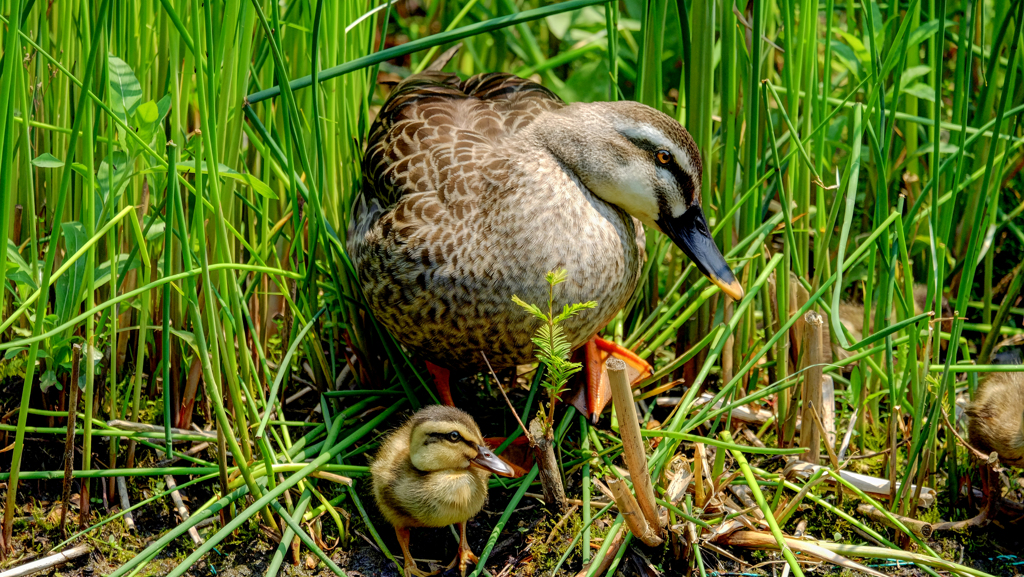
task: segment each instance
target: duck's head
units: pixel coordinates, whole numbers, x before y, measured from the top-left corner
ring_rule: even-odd
[[[514,474],[513,469],[487,447],[477,425],[471,416],[453,406],[433,405],[421,409],[411,418],[410,447],[410,459],[416,469],[426,472],[465,469],[476,467],[499,475],[510,476]]]
[[[743,291],[711,236],[701,205],[702,160],[698,149],[690,134],[674,119],[648,106],[636,102],[623,101],[573,104],[538,120],[535,133],[545,147],[569,169],[591,192],[665,234],[688,255],[702,273],[734,299],[742,299]]]

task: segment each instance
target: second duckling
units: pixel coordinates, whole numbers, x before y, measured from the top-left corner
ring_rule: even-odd
[[[968,430],[970,443],[982,451],[998,453],[999,459],[1004,464],[1016,467],[1024,467],[1024,372],[993,372],[985,378],[967,410],[969,418]]]
[[[482,509],[487,496],[489,473],[512,476],[514,470],[486,446],[479,428],[471,416],[455,407],[440,405],[426,406],[413,415],[408,422],[388,436],[371,466],[374,496],[380,510],[395,528],[404,558],[404,574],[424,577],[432,574],[419,570],[409,550],[410,527],[441,527],[457,523],[460,534],[459,553],[448,569],[457,563],[464,576],[468,562],[478,560],[469,547],[466,535],[466,522]]]

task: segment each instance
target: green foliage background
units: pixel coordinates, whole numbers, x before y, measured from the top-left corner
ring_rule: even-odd
[[[886,466],[902,479],[948,489],[944,515],[954,519],[966,513],[956,493],[959,477],[971,474],[962,449],[940,423],[960,391],[972,394],[992,352],[1000,338],[1021,336],[1022,164],[1021,1],[649,0],[544,2],[537,0],[404,1],[388,6],[369,1],[172,0],[47,2],[2,0],[0,118],[0,269],[0,342],[4,412],[17,409],[17,419],[0,424],[14,450],[0,455],[8,484],[4,536],[10,537],[26,433],[49,433],[58,444],[63,430],[36,431],[33,416],[60,410],[68,388],[82,390],[79,476],[94,474],[99,451],[108,470],[130,463],[135,446],[180,433],[131,433],[106,424],[115,419],[137,420],[150,403],[163,411],[154,424],[187,428],[196,398],[210,408],[240,481],[220,489],[259,498],[239,519],[261,512],[265,524],[283,489],[304,481],[306,468],[277,486],[265,473],[305,459],[358,476],[366,470],[343,451],[372,448],[371,430],[395,411],[432,401],[423,375],[365,310],[344,245],[347,215],[360,182],[359,161],[368,127],[391,82],[422,68],[455,40],[465,44],[451,67],[463,75],[499,69],[534,78],[568,101],[632,98],[672,114],[692,133],[703,154],[705,213],[748,294],[740,303],[726,302],[664,237],[649,232],[646,283],[634,301],[604,332],[656,365],[646,389],[680,370],[688,385],[714,381],[717,399],[762,399],[802,380],[787,329],[809,309],[830,313],[843,301],[875,302],[871,331],[858,343],[830,316],[834,343],[855,355],[824,370],[836,380],[842,418],[860,406],[855,445],[868,452],[892,442],[883,427],[898,415],[907,439]],[[288,424],[273,411],[296,388],[302,362],[310,368],[303,378],[323,394],[326,426],[310,429]],[[694,404],[698,388],[691,385],[664,428],[674,433],[723,429],[722,411]],[[779,442],[790,439],[800,395],[779,394]],[[797,307],[789,283],[768,284],[794,272],[813,297]],[[326,502],[315,486],[306,484],[291,513]],[[659,472],[680,445],[664,441],[651,458]],[[351,419],[382,399],[400,400],[372,418]],[[903,490],[890,509],[913,513],[915,500]],[[362,396],[331,390],[351,378]],[[913,306],[914,284],[926,286],[924,306]],[[558,424],[559,440],[578,424],[567,417]],[[579,439],[591,439],[591,428],[581,421]],[[518,484],[513,506],[534,478]],[[355,491],[343,493],[360,510]],[[838,366],[859,362],[849,375]]]

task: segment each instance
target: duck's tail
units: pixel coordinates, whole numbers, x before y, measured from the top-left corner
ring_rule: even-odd
[[[452,59],[462,46],[461,42],[448,49],[435,59],[425,70],[425,72],[440,72],[446,64]]]

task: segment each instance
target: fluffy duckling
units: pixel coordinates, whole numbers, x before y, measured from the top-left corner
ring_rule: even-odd
[[[967,413],[969,417],[968,432],[971,444],[982,451],[998,453],[999,460],[1004,464],[1016,467],[1024,467],[1024,372],[995,372],[989,374],[980,385],[976,396],[967,409]]]
[[[414,414],[408,422],[388,436],[371,466],[374,496],[379,508],[395,529],[404,557],[404,574],[422,577],[429,575],[418,568],[409,550],[410,527],[441,527],[457,523],[460,533],[459,554],[447,568],[457,563],[463,576],[468,562],[478,560],[469,547],[466,536],[466,522],[481,510],[487,497],[489,473],[512,476],[513,469],[486,447],[479,428],[471,416],[452,406],[435,405],[425,407]]]

